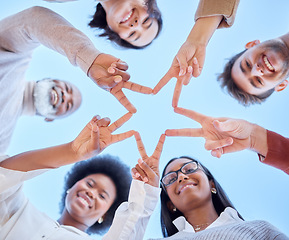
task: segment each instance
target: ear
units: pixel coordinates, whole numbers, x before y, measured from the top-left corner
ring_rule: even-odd
[[[214,183],[213,180],[210,180],[210,187],[212,188],[216,188]]]
[[[280,83],[280,84],[275,87],[275,91],[278,92],[279,92],[285,89],[286,88],[288,84],[288,80],[284,80],[284,81]]]
[[[174,204],[169,200],[167,203],[167,206],[170,212],[173,213],[174,213],[173,209],[175,208]]]
[[[44,120],[47,122],[51,122],[55,120],[51,118],[45,118]]]
[[[248,49],[255,46],[256,45],[260,44],[260,40],[253,40],[255,41],[248,42],[245,46],[246,49]]]

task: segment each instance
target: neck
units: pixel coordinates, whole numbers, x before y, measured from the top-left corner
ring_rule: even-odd
[[[23,108],[22,115],[34,115],[36,114],[36,110],[34,104],[34,99],[33,94],[34,88],[36,83],[33,81],[26,83],[23,98]]]
[[[57,220],[59,224],[63,225],[72,226],[84,232],[86,232],[88,228],[88,226],[84,224],[77,221],[73,218],[71,216],[67,211],[65,208],[60,218]]]
[[[188,222],[194,227],[195,231],[200,231],[205,229],[206,228],[219,217],[214,207],[212,201],[211,203],[204,206],[202,206],[195,208],[184,214],[185,217]]]

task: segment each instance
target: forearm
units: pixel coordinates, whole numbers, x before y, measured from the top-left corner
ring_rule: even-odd
[[[40,44],[41,44],[67,57],[73,66],[78,66],[87,74],[88,69],[94,60],[100,53],[94,46],[87,36],[75,28],[67,21],[62,17],[56,13],[48,9],[41,7],[32,7],[2,20],[0,23],[1,29],[1,44],[5,43],[4,48],[14,52],[24,52],[31,51]]]
[[[187,41],[192,43],[196,43],[196,42],[204,44],[206,46],[217,28],[219,24],[222,19],[222,16],[213,16],[211,17],[203,17],[198,19],[192,29],[187,39]]]
[[[31,151],[19,154],[15,156],[6,159],[0,163],[1,167],[13,170],[26,172],[39,169],[56,168],[76,162],[81,160],[73,150],[70,143],[38,150]]]

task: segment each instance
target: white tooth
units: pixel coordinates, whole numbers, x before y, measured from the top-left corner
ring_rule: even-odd
[[[80,201],[84,204],[88,206],[88,205],[87,201],[80,197]]]
[[[268,59],[265,55],[264,57],[264,61],[266,65],[269,69],[269,70],[273,71],[275,69],[273,67],[268,60]]]
[[[55,90],[53,90],[54,100],[53,106],[54,104],[55,106],[58,100],[58,96]]]

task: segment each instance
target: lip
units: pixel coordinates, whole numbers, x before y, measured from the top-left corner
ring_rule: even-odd
[[[83,204],[81,205],[88,207],[88,208],[92,208],[93,204],[91,198],[86,194],[80,192],[80,193],[77,194],[77,198],[80,202],[81,203]]]
[[[269,56],[263,55],[262,56],[262,62],[265,69],[270,72],[270,73],[275,72],[275,68],[274,67],[270,61],[268,57]]]
[[[124,24],[128,22],[133,16],[135,11],[136,10],[132,9],[123,16],[121,22],[120,20],[120,24]]]
[[[185,184],[184,184],[180,186],[178,190],[178,194],[181,194],[185,189],[194,187],[198,185],[198,183],[196,182],[190,182]]]

